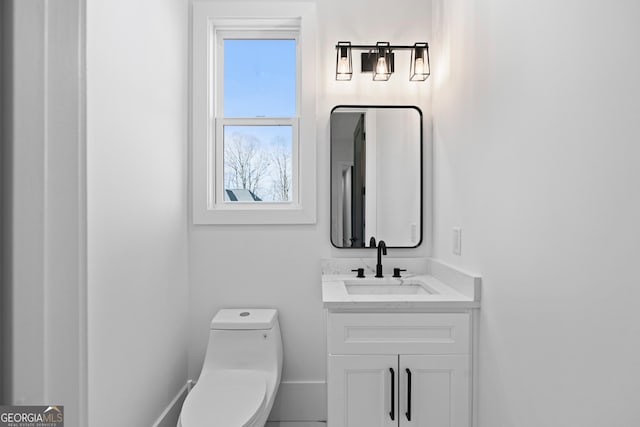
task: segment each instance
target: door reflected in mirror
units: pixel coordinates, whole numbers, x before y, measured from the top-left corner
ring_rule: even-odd
[[[422,241],[422,110],[413,106],[335,106],[330,117],[331,178],[331,242],[337,248],[367,248],[371,237],[385,241],[388,247],[417,247]]]

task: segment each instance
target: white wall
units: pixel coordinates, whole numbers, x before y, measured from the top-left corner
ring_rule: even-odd
[[[63,0],[47,3],[46,42],[46,127],[45,176],[45,236],[43,249],[45,256],[44,324],[45,362],[44,366],[47,378],[43,383],[45,402],[62,402],[65,406],[65,425],[81,427],[87,423],[86,401],[87,381],[86,250],[86,174],[84,80],[85,75],[84,40],[84,0]]]
[[[187,262],[187,159],[187,62],[188,7],[186,0],[117,0],[113,1],[89,0],[87,4],[87,66],[88,238],[89,426],[94,427],[119,425],[136,426],[151,425],[187,381],[187,341],[186,337],[188,281]]]
[[[45,169],[45,75],[44,71],[45,57],[44,37],[46,33],[44,25],[46,10],[43,4],[36,1],[12,2],[11,13],[13,44],[11,55],[11,91],[10,96],[11,126],[9,143],[11,170],[8,210],[10,221],[9,239],[11,248],[9,271],[11,306],[11,330],[9,355],[11,365],[10,382],[10,402],[20,404],[28,402],[43,402],[45,393],[42,381],[45,375],[44,311],[45,299],[45,281],[44,274],[45,254],[43,248],[45,240],[45,189],[44,185]]]
[[[483,275],[483,290],[480,323],[480,427],[640,425],[640,376],[640,312],[636,303],[640,297],[636,267],[640,253],[640,202],[639,181],[640,97],[639,2],[555,1],[551,0],[499,1],[435,0],[432,51],[434,95],[434,135],[436,170],[434,181],[435,233],[434,256]],[[454,225],[463,227],[462,257],[451,255],[451,229]]]
[[[9,220],[6,208],[8,204],[8,181],[10,177],[9,171],[8,150],[10,134],[8,128],[10,122],[9,115],[9,105],[8,96],[11,85],[9,74],[10,60],[9,55],[12,38],[10,31],[11,22],[9,12],[9,2],[0,2],[0,314],[0,401],[3,405],[9,399],[10,391],[9,381],[11,368],[9,360],[9,352],[10,326],[11,322],[10,313],[11,307],[9,290],[8,257],[10,250],[8,239]]]
[[[369,75],[354,74],[352,82],[335,82],[335,44],[341,40],[350,40],[354,43],[372,43],[386,41],[401,44],[430,39],[431,3],[423,0],[404,0],[402,7],[390,7],[387,1],[360,0],[354,1],[323,0],[317,2],[319,40],[317,53],[320,70],[318,77],[318,156],[318,222],[314,225],[266,226],[192,226],[190,236],[190,298],[189,377],[196,379],[199,374],[206,347],[209,321],[218,309],[225,307],[252,306],[271,306],[279,309],[284,346],[284,363],[283,382],[325,381],[325,354],[323,316],[320,281],[320,257],[372,255],[372,250],[340,250],[330,245],[329,112],[336,104],[417,104],[428,118],[430,114],[430,84],[419,84],[408,81],[408,70],[400,70],[387,82],[372,82]],[[412,250],[389,250],[389,256],[423,256],[429,253],[429,238],[420,248]],[[397,61],[409,63],[408,52],[397,54]],[[430,122],[426,119],[425,133],[430,135]],[[430,219],[426,217],[425,222],[428,236]],[[321,407],[322,401],[308,403]],[[428,154],[431,141],[426,141]],[[427,190],[431,183],[427,177]]]
[[[3,289],[3,316],[9,330],[3,342],[5,369],[3,401],[8,404],[46,404],[54,402],[65,406],[65,420],[69,426],[85,425],[84,401],[86,389],[86,347],[84,291],[85,280],[84,243],[85,220],[84,213],[82,42],[82,2],[74,0],[47,2],[25,0],[5,3],[3,44],[7,47],[4,108],[6,129],[2,137],[6,158],[2,173],[6,199],[4,208],[6,232],[3,243],[6,259]]]

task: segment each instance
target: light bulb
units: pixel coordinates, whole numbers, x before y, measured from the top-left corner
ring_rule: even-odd
[[[339,42],[338,46],[338,50],[336,68],[336,80],[351,80],[352,73],[351,58],[351,53],[350,42]]]
[[[387,68],[386,61],[384,57],[379,57],[377,61],[376,70],[376,74],[387,74]]]
[[[425,74],[424,61],[424,59],[422,58],[416,58],[415,61],[415,67],[414,65],[415,74],[420,75]]]
[[[349,58],[345,56],[346,57],[340,57],[338,64],[338,74],[347,74],[350,72],[349,65]]]

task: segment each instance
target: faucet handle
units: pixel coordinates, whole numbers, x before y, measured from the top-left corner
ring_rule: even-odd
[[[364,278],[364,268],[359,268],[351,270],[353,272],[357,272],[357,278]]]
[[[400,278],[401,276],[401,272],[407,271],[406,269],[396,268],[394,268],[394,273],[392,277],[396,278]]]

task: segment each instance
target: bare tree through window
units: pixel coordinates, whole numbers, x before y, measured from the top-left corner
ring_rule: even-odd
[[[273,200],[286,201],[290,200],[291,182],[291,149],[287,150],[283,140],[278,140],[279,144],[275,145],[272,154],[272,170],[275,175],[273,178]]]
[[[263,129],[266,127],[256,126],[254,132],[248,132],[245,127],[234,129],[225,130],[224,153],[224,185],[226,191],[249,190],[255,201],[266,201],[285,202],[291,200],[291,143],[281,136],[271,135]],[[263,134],[257,130],[262,128]]]

